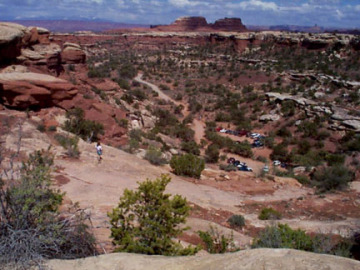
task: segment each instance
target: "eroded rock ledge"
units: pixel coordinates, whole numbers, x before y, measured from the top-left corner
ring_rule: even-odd
[[[72,260],[53,260],[48,263],[52,270],[111,270],[116,269],[120,270],[124,269],[129,270],[158,270],[162,269],[171,270],[217,270],[221,269],[234,270],[257,270],[261,269],[272,270],[336,270],[344,269],[349,270],[355,270],[360,269],[360,262],[353,260],[336,256],[326,255],[286,249],[254,249],[220,255],[202,255],[182,257],[148,256],[144,255],[121,253],[104,255],[84,259]]]

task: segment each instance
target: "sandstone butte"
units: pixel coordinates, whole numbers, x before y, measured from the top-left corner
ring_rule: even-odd
[[[215,31],[213,30],[220,31],[235,31],[242,32],[247,31],[246,27],[242,23],[241,19],[237,18],[225,18],[218,20],[213,24],[209,24],[204,17],[199,16],[197,17],[182,17],[178,18],[175,22],[169,25],[164,25],[152,26],[152,28],[161,31]]]
[[[116,253],[74,260],[52,260],[47,263],[54,270],[111,270],[115,269],[120,270],[198,270],[217,270],[221,269],[232,270],[326,270],[356,270],[360,269],[360,262],[353,260],[336,256],[319,254],[287,249],[253,249],[233,253],[210,255],[202,255],[178,257],[152,256],[122,253]]]

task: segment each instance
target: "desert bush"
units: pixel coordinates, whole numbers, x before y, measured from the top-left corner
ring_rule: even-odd
[[[281,213],[270,207],[271,208],[263,208],[260,213],[258,217],[261,220],[277,220],[281,219],[282,216]]]
[[[227,172],[233,171],[237,171],[238,170],[236,166],[232,164],[220,164],[219,167],[221,170],[225,170]]]
[[[46,130],[45,125],[43,124],[38,124],[37,126],[37,130],[41,132],[45,132]]]
[[[241,228],[245,226],[245,218],[241,215],[234,215],[230,217],[227,221],[230,225],[232,227]]]
[[[52,188],[51,177],[50,173],[53,163],[53,155],[48,151],[34,151],[22,165],[19,179],[13,180],[9,183],[0,179],[0,268],[8,266],[12,269],[29,269],[34,265],[40,266],[43,260],[52,258],[67,259],[96,255],[94,238],[88,231],[88,227],[85,222],[88,218],[80,208],[76,205],[68,212],[59,213],[59,207],[62,202],[64,194],[57,190]]]
[[[59,143],[66,151],[66,155],[70,157],[77,158],[79,158],[80,154],[80,152],[78,148],[78,144],[79,138],[75,136],[72,137],[60,135],[61,134],[57,134],[56,133],[55,138]]]
[[[200,151],[199,146],[195,141],[189,141],[187,142],[182,142],[181,145],[181,150],[182,150],[188,153],[195,155],[200,155]]]
[[[158,148],[152,147],[150,146],[147,150],[144,158],[150,162],[151,164],[156,165],[162,165],[167,163],[166,159],[164,158],[163,157],[161,150],[157,149]]]
[[[212,254],[218,253],[233,252],[237,251],[240,249],[235,245],[233,235],[232,231],[228,237],[220,232],[219,231],[217,227],[210,226],[210,229],[207,231],[198,231],[199,236],[203,242],[206,250],[207,251]]]
[[[281,103],[281,111],[285,117],[289,116],[293,116],[295,113],[295,102],[291,100],[286,100]]]
[[[219,146],[216,144],[210,144],[205,151],[205,161],[209,163],[214,163],[218,162],[219,158]]]
[[[186,155],[174,156],[173,156],[170,162],[170,165],[176,175],[182,175],[191,177],[200,178],[201,172],[204,170],[205,166],[204,160],[199,158],[194,155],[190,154],[184,154]]]
[[[289,161],[289,154],[287,148],[284,144],[277,144],[273,149],[272,153],[270,154],[270,158],[273,160],[279,160],[283,162]]]
[[[84,140],[90,141],[92,142],[98,140],[98,136],[101,134],[104,134],[104,128],[102,124],[94,121],[84,119],[84,112],[81,108],[77,107],[75,108],[70,110],[66,112],[66,117],[69,119],[65,121],[63,128],[68,131],[77,135],[83,139]]]
[[[341,165],[337,165],[332,167],[323,167],[317,170],[313,175],[312,179],[319,192],[324,192],[338,190],[342,190],[348,187],[349,182],[353,179],[354,176],[352,172],[345,167]]]
[[[343,165],[345,161],[345,155],[339,154],[330,154],[330,153],[325,156],[325,160],[327,161],[328,166],[341,165]]]
[[[242,141],[244,142],[234,142],[230,148],[228,149],[233,153],[234,153],[244,157],[249,157],[249,158],[253,156],[253,153],[251,148],[251,144],[247,141]]]
[[[183,227],[178,226],[186,222],[186,218],[189,214],[190,207],[188,205],[186,198],[179,195],[172,196],[164,193],[167,184],[172,180],[168,175],[163,175],[152,182],[148,178],[145,182],[139,183],[137,190],[130,190],[126,189],[120,199],[118,205],[108,215],[110,219],[111,227],[111,235],[116,252],[122,252],[139,253],[151,255],[188,255],[196,253],[198,248],[190,246],[184,249],[179,243],[172,240],[187,229]]]
[[[49,126],[48,129],[49,132],[55,132],[57,129],[57,127],[52,125],[53,126]]]
[[[288,248],[309,251],[313,251],[313,242],[312,238],[305,233],[305,231],[299,229],[295,231],[286,224],[278,224],[278,225],[266,227],[259,235],[254,241],[252,247],[255,248]]]

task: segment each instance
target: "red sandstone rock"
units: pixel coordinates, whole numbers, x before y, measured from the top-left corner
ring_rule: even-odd
[[[86,54],[85,53],[78,44],[70,43],[69,44],[68,42],[64,44],[64,48],[61,54],[62,62],[62,63],[71,64],[85,63],[86,58]]]
[[[27,29],[23,26],[18,24],[10,23],[0,23],[0,61],[13,59],[20,55],[21,51],[22,42],[22,38],[24,37],[26,30]]]
[[[1,103],[8,107],[19,109],[25,109],[30,107],[37,108],[42,108],[56,106],[62,101],[72,99],[77,94],[78,90],[71,84],[64,80],[58,79],[52,76],[28,72],[24,73],[13,72],[15,73],[6,73],[0,74],[0,81]]]
[[[239,18],[223,18],[225,19],[220,19],[216,21],[215,22],[212,26],[213,29],[217,29],[225,31],[245,31],[247,30],[245,26],[242,23],[241,19]]]

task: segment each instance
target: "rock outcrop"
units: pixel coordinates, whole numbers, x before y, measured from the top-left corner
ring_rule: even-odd
[[[81,49],[80,45],[73,43],[66,42],[63,46],[64,46],[63,50],[61,53],[62,64],[72,64],[85,63],[86,59],[86,55],[84,51]]]
[[[240,18],[223,18],[225,19],[220,19],[216,21],[215,22],[212,26],[213,29],[216,29],[228,31],[245,31],[247,30],[245,26],[243,24]]]
[[[140,270],[144,269],[151,270],[216,270],[220,269],[235,270],[257,270],[261,269],[272,270],[337,270],[341,269],[352,270],[360,269],[360,262],[342,257],[285,249],[252,249],[234,253],[177,257],[155,256],[148,256],[144,255],[123,253],[103,255],[96,257],[74,260],[52,260],[48,262],[48,266],[54,270],[104,270],[123,269]]]
[[[198,17],[181,17],[176,20],[172,25],[173,27],[177,27],[185,31],[188,30],[195,30],[202,27],[207,27],[208,25],[208,24],[205,18],[200,16]]]
[[[21,54],[22,40],[25,35],[27,28],[21,25],[13,23],[2,23],[4,22],[0,23],[0,62],[13,59],[20,55]]]
[[[246,31],[246,27],[242,23],[241,18],[226,18],[217,20],[214,24],[208,24],[205,18],[200,16],[194,17],[182,17],[178,18],[175,22],[169,25],[153,26],[152,28],[157,30],[164,31],[178,31],[182,32],[189,31],[201,31],[199,32],[206,31],[234,31],[241,32]]]
[[[74,85],[66,81],[49,75],[27,72],[14,72],[10,73],[0,73],[0,103],[11,108],[23,110],[29,108],[37,109],[55,106],[58,106],[62,101],[71,99],[76,95],[78,91]]]

